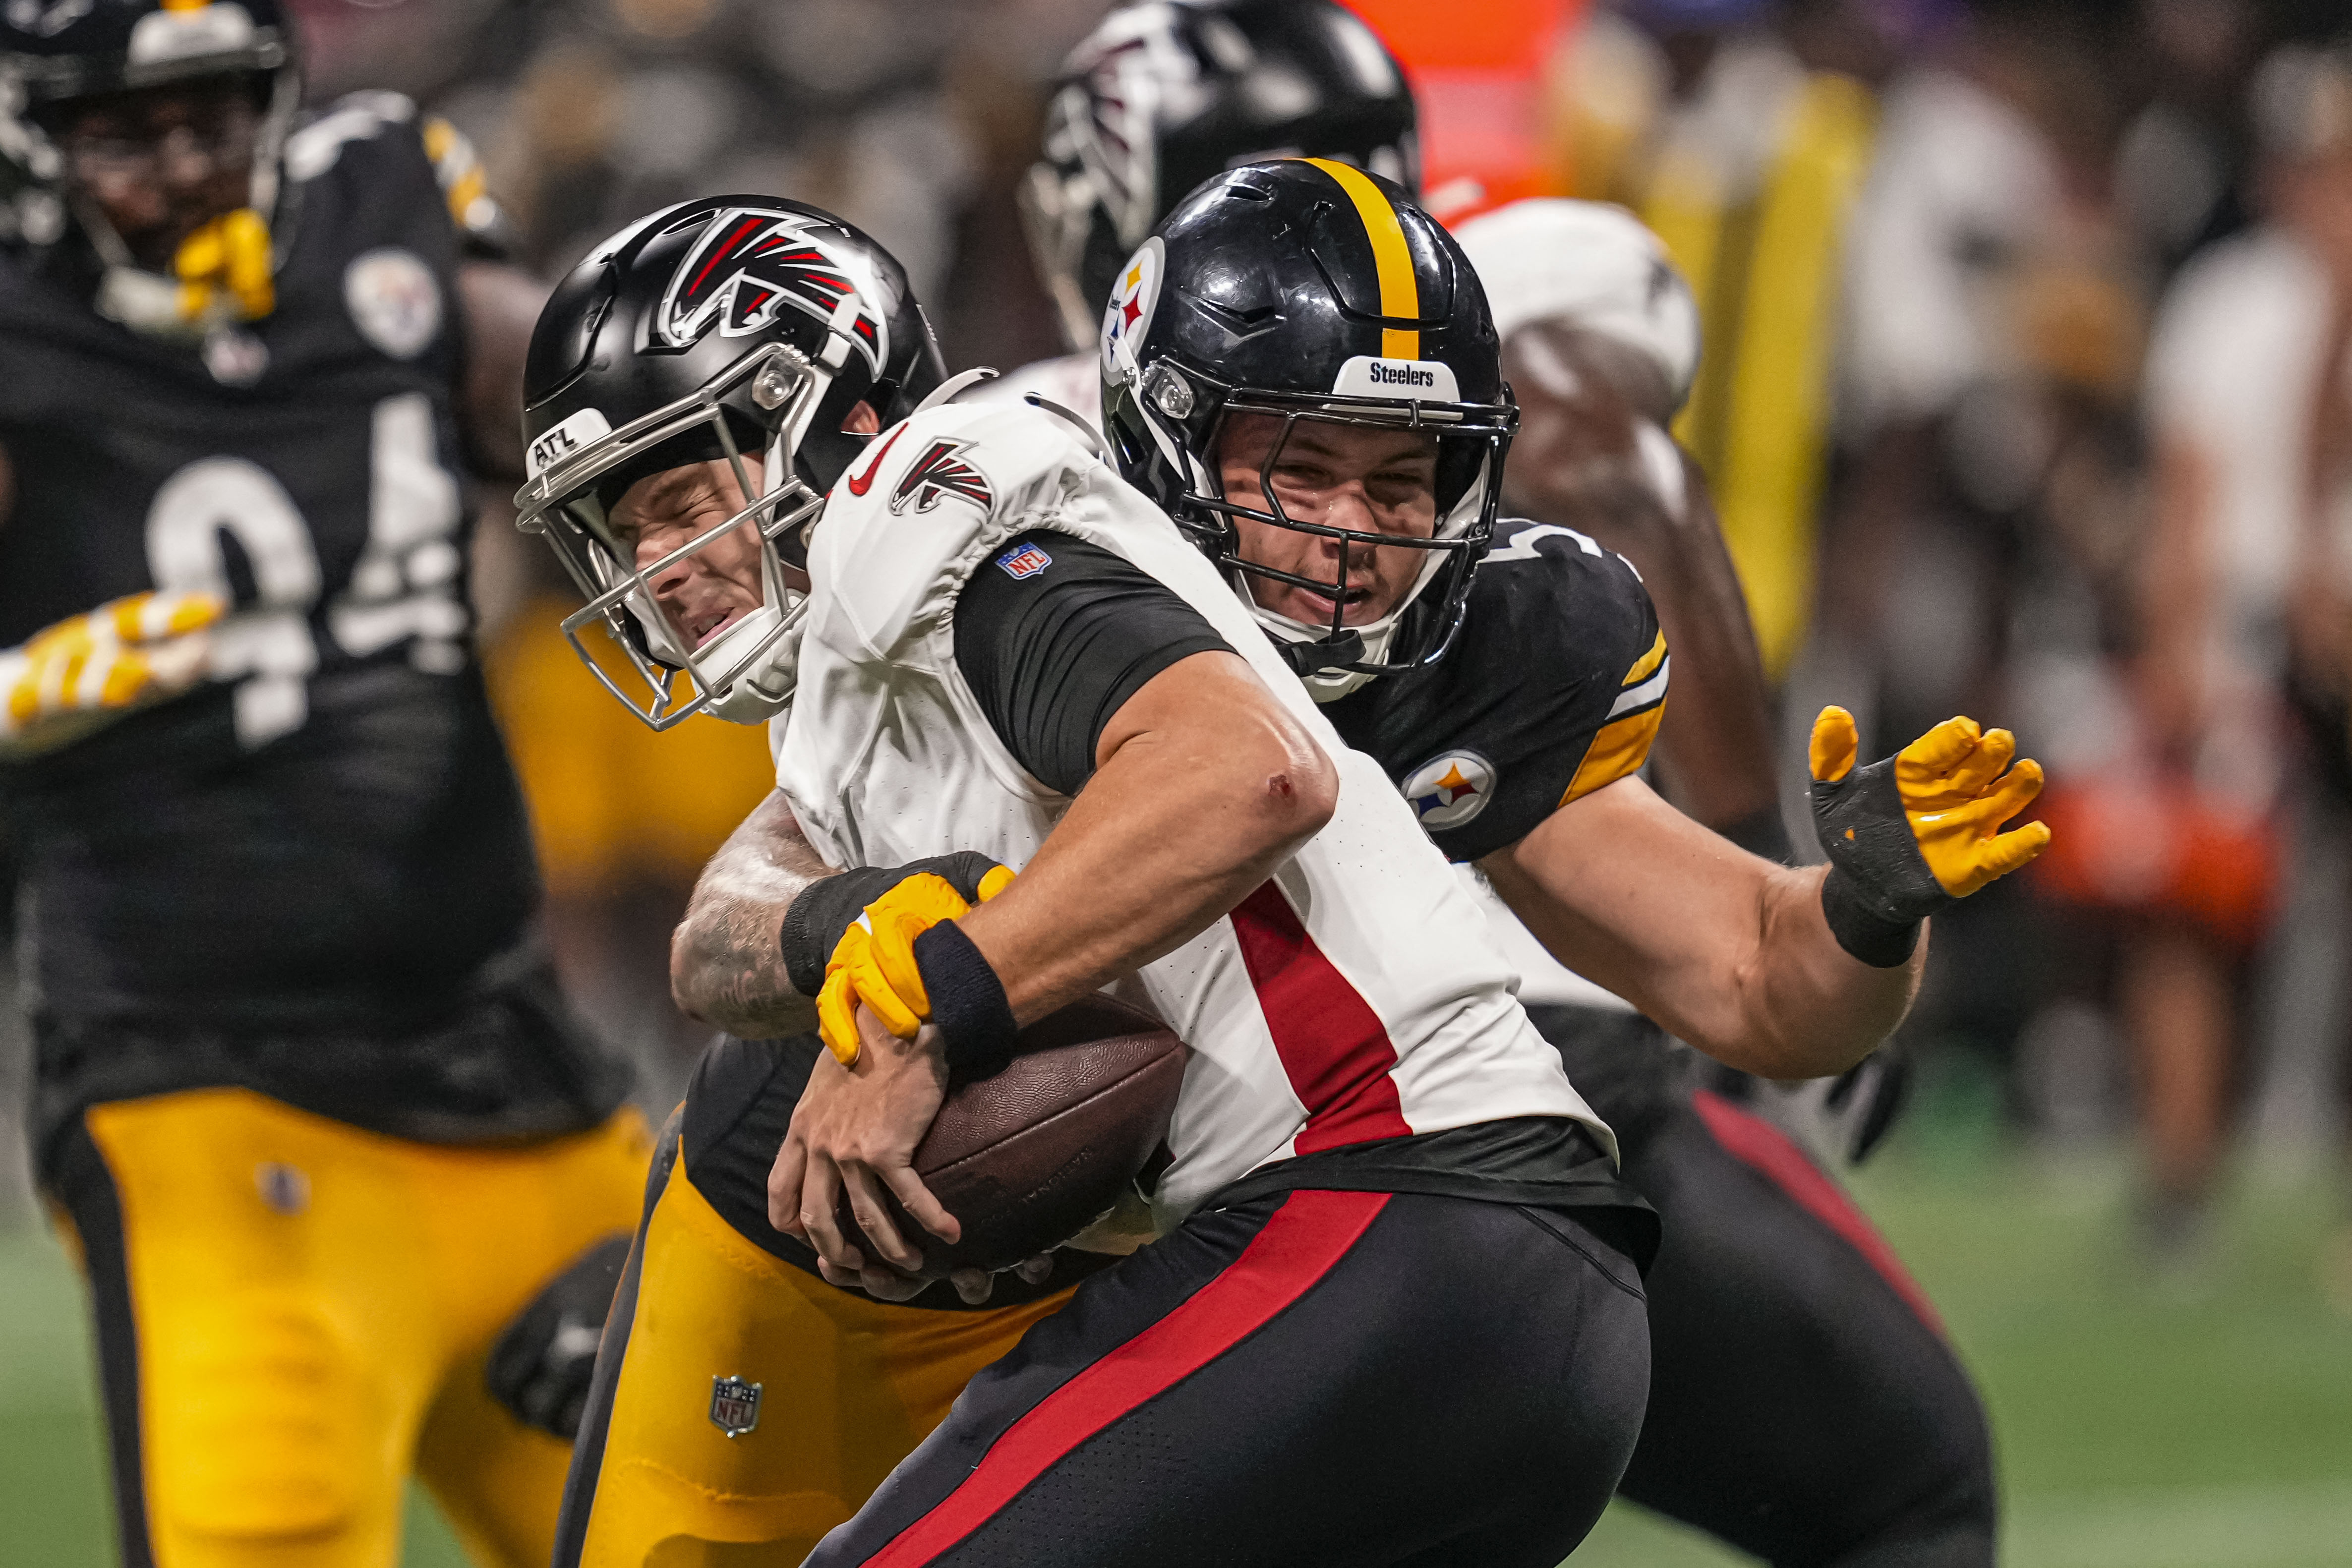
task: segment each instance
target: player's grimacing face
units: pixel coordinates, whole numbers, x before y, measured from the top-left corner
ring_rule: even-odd
[[[67,113],[59,138],[73,180],[99,208],[142,267],[165,272],[181,243],[197,229],[247,204],[261,116],[246,80],[226,78],[107,95],[76,103]]]
[[[1435,533],[1437,441],[1428,433],[1297,420],[1285,440],[1283,421],[1268,414],[1237,414],[1228,420],[1219,438],[1218,459],[1225,498],[1238,505],[1269,511],[1265,492],[1268,477],[1282,514],[1297,521],[1401,538],[1428,538]],[[1348,548],[1341,623],[1358,626],[1378,621],[1402,602],[1423,570],[1427,553],[1418,549]],[[1344,541],[1239,517],[1240,555],[1246,562],[1337,584]],[[1307,624],[1329,623],[1334,595],[1254,577],[1250,591],[1261,608]]]
[[[613,508],[609,523],[618,538],[634,552],[634,563],[642,572],[679,549],[721,527],[749,506],[730,461],[720,459],[688,465],[649,476],[631,485]],[[761,551],[766,547],[758,528],[748,521],[648,578],[656,599],[697,649],[763,601]]]

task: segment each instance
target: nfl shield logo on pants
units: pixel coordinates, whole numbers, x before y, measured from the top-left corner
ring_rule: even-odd
[[[710,1421],[731,1438],[750,1434],[757,1427],[762,1385],[732,1376],[714,1376],[709,1414]]]

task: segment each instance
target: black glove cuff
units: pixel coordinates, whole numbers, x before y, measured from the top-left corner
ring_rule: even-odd
[[[822,990],[830,955],[847,927],[857,920],[866,905],[879,898],[904,877],[904,871],[895,868],[866,868],[824,877],[808,885],[794,899],[782,921],[780,941],[786,973],[795,991],[813,998]]]
[[[787,976],[796,992],[814,998],[821,992],[831,954],[848,927],[858,920],[864,909],[909,876],[928,873],[940,876],[969,904],[979,902],[979,883],[999,862],[977,852],[960,852],[887,868],[866,868],[824,877],[809,884],[791,904],[781,925],[780,942]]]
[[[950,1082],[964,1082],[985,1078],[1002,1070],[1012,1059],[1018,1030],[1002,982],[984,956],[954,921],[940,921],[914,939],[912,952],[930,1002],[930,1022],[940,1030]]]
[[[1916,946],[1921,921],[1892,919],[1873,908],[1869,899],[1857,882],[1833,864],[1823,880],[1821,901],[1828,925],[1843,949],[1859,961],[1874,967],[1892,968],[1906,963]]]

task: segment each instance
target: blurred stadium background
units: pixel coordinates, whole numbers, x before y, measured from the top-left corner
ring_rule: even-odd
[[[1909,1113],[1853,1187],[1939,1304],[1991,1407],[2017,1568],[2304,1568],[2352,1563],[2352,1243],[2343,1166],[2352,917],[2352,68],[2326,48],[2352,20],[2339,0],[1364,0],[1422,89],[1432,205],[1458,212],[1522,193],[1563,192],[1626,202],[1664,236],[1705,305],[1708,361],[1680,434],[1708,466],[1783,703],[1793,783],[1806,723],[1824,700],[1853,706],[1882,751],[1954,710],[2000,716],[2051,768],[2059,851],[1939,922],[1927,990],[1901,1042],[1915,1071]],[[892,247],[934,308],[950,364],[1016,364],[1059,350],[1014,220],[1012,186],[1034,152],[1043,85],[1103,0],[301,0],[314,96],[392,86],[448,114],[483,150],[531,267],[551,277],[624,218],[690,193],[771,189],[837,209]],[[646,1103],[667,1107],[698,1038],[666,997],[665,940],[701,859],[767,785],[761,737],[706,719],[657,740],[601,696],[551,632],[551,585],[485,496],[477,577],[494,684],[533,806],[561,963],[578,999],[639,1061]],[[25,1058],[10,1008],[0,1046],[0,1561],[58,1568],[111,1561],[79,1290],[26,1188],[15,1113]],[[1722,1552],[1620,1509],[1581,1560],[1642,1565],[1723,1563]],[[407,1561],[460,1561],[421,1501]]]

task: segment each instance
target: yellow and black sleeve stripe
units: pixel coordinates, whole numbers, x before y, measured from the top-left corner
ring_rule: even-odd
[[[1602,727],[1597,731],[1559,804],[1562,806],[1639,770],[1645,761],[1661,723],[1668,687],[1671,663],[1664,633],[1660,630],[1648,650],[1629,669]]]

